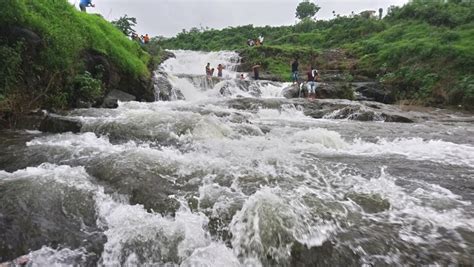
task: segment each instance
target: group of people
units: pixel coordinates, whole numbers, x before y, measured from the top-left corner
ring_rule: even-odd
[[[205,67],[206,76],[209,78],[213,76],[214,74],[215,69],[210,67],[210,63],[207,63],[207,65]],[[217,77],[223,77],[223,69],[225,69],[224,65],[220,64],[218,64],[217,69]]]
[[[131,39],[136,41],[142,44],[148,44],[150,42],[150,38],[148,34],[143,35],[139,36],[139,35],[133,32],[131,35]]]
[[[250,46],[258,46],[263,45],[264,39],[264,38],[261,34],[257,39],[253,40],[254,39],[248,39],[247,41],[247,45]]]
[[[318,71],[312,66],[311,65],[307,73],[306,93],[307,91],[306,97],[312,99],[316,99],[317,83],[315,82],[320,82],[320,76]],[[292,78],[293,84],[297,84],[300,89],[299,94],[300,92],[300,96],[304,95],[305,91],[303,85],[303,83],[300,84],[299,79],[299,64],[298,59],[296,59],[292,62],[291,66],[292,72]]]

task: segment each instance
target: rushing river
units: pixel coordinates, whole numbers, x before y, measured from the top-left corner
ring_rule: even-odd
[[[175,51],[176,56],[160,66],[175,89],[180,91],[186,100],[147,103],[131,102],[121,103],[117,109],[84,109],[71,111],[67,116],[82,121],[82,133],[47,134],[35,131],[6,131],[0,133],[0,262],[12,260],[26,254],[33,266],[164,266],[369,266],[429,264],[474,264],[474,124],[450,114],[437,121],[434,116],[411,123],[364,122],[345,120],[311,118],[295,105],[287,104],[245,109],[229,104],[241,101],[274,101],[288,84],[250,82],[255,91],[242,91],[236,84],[238,56],[232,52],[209,53]],[[215,83],[201,76],[207,62],[226,65],[223,81]]]

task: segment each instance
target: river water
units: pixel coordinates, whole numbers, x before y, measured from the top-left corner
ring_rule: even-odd
[[[235,86],[237,55],[231,52],[208,53],[175,51],[176,58],[168,60],[160,67],[176,90],[180,90],[187,100],[147,103],[131,102],[121,103],[117,109],[85,109],[70,111],[67,116],[82,121],[82,133],[47,134],[35,131],[7,131],[0,133],[0,263],[26,254],[33,266],[312,266],[375,266],[415,264],[474,264],[474,124],[462,115],[431,115],[412,123],[364,122],[326,118],[316,119],[309,117],[297,106],[290,103],[249,109],[237,108],[229,103],[252,100],[257,95]],[[260,81],[251,83],[261,101],[273,101],[287,85]],[[200,77],[207,62],[225,65],[224,80],[216,84]],[[223,86],[228,94],[222,96]]]

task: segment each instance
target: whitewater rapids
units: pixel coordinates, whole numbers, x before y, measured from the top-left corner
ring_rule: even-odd
[[[26,254],[33,266],[303,266],[468,265],[474,264],[474,124],[461,121],[421,121],[411,124],[309,118],[300,108],[290,105],[247,110],[233,107],[227,102],[250,98],[270,99],[282,97],[281,91],[289,84],[247,80],[251,89],[245,92],[237,84],[239,57],[233,52],[208,53],[184,51],[173,51],[176,56],[160,65],[174,89],[181,92],[186,100],[120,103],[118,109],[82,109],[69,112],[67,117],[82,121],[82,133],[51,134],[32,131],[0,132],[0,247],[0,262],[9,261]],[[206,62],[226,65],[222,81],[209,83],[203,74]]]

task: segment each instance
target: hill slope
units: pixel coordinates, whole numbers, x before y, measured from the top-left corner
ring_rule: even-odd
[[[470,109],[474,108],[474,4],[455,1],[440,3],[418,0],[399,8],[395,8],[382,20],[360,16],[350,17],[339,17],[329,21],[319,21],[305,20],[293,26],[271,27],[254,27],[250,25],[219,30],[211,30],[201,31],[195,28],[163,42],[164,47],[171,49],[212,50],[238,50],[243,58],[243,69],[249,71],[251,65],[260,62],[269,73],[283,80],[289,80],[289,62],[297,56],[304,65],[303,70],[312,64],[323,70],[336,70],[346,73],[349,81],[358,76],[363,76],[380,81],[394,96],[398,100],[409,100],[419,104],[436,105],[462,105]],[[265,35],[265,45],[260,47],[246,47],[247,38],[255,38],[261,34]]]
[[[150,72],[147,67],[151,57],[137,43],[130,40],[121,32],[100,16],[82,13],[65,0],[5,0],[0,11],[0,111],[17,113],[25,112],[34,108],[58,108],[73,107],[82,102],[93,102],[112,89],[121,89],[146,100],[153,100],[153,93],[148,87]]]

